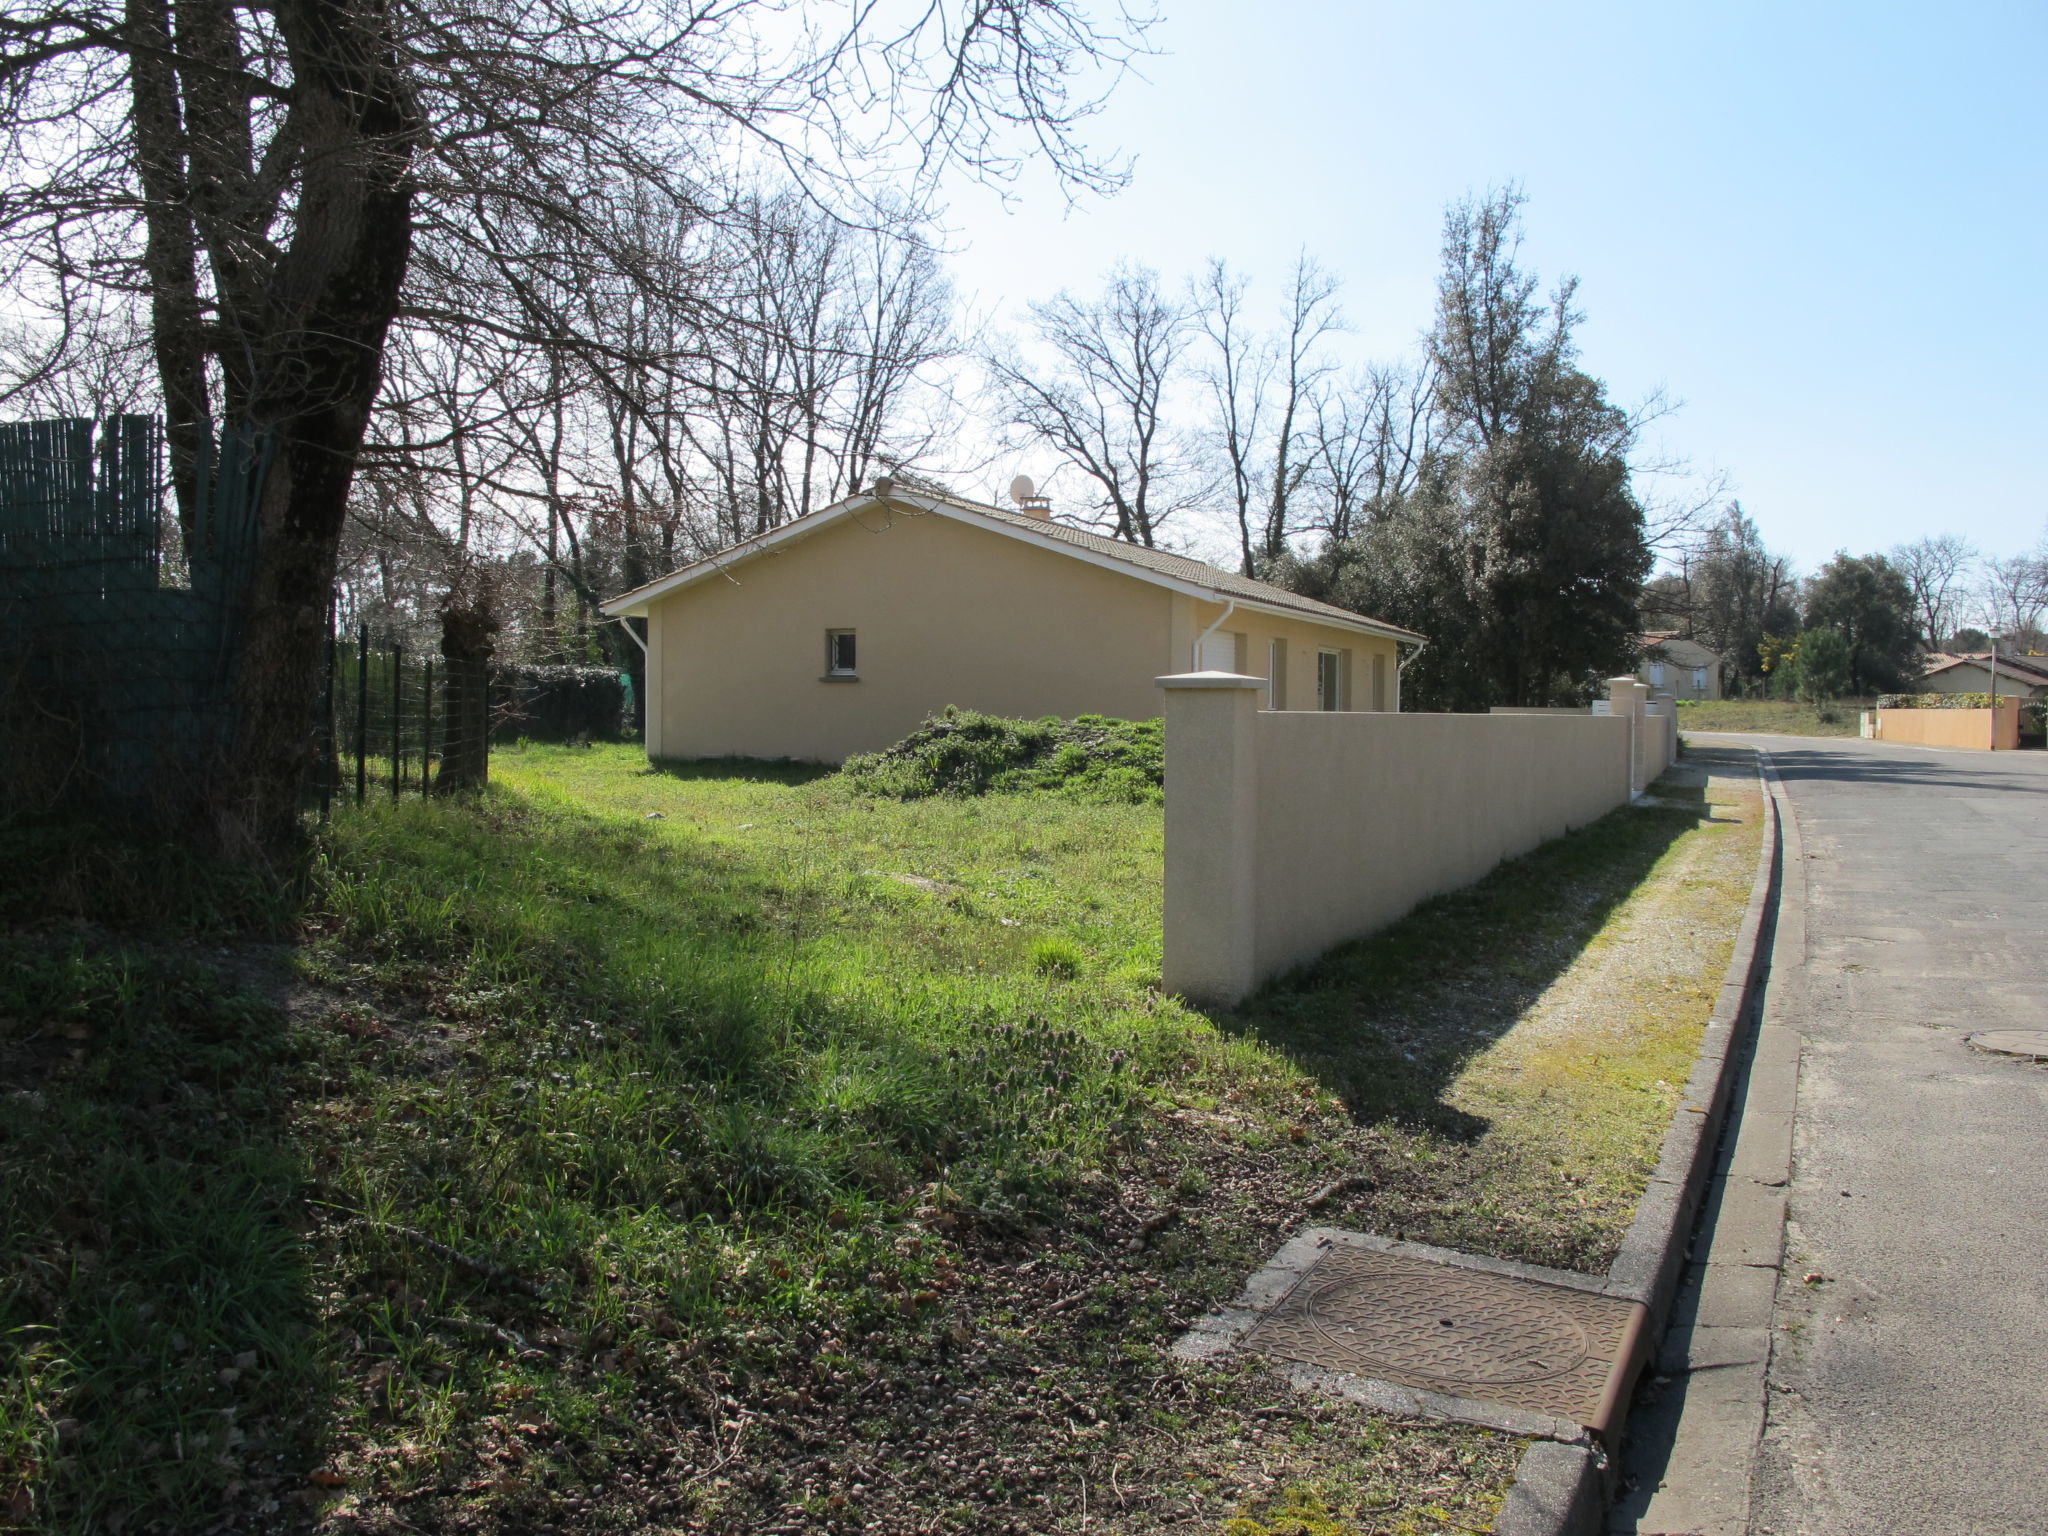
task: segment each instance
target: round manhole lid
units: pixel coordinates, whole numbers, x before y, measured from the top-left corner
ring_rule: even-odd
[[[1342,1278],[1316,1287],[1305,1299],[1306,1319],[1340,1356],[1395,1374],[1424,1376],[1479,1387],[1543,1381],[1572,1371],[1586,1361],[1591,1349],[1585,1331],[1569,1313],[1535,1288],[1517,1289],[1447,1269],[1431,1274],[1377,1274]]]
[[[1968,1042],[1977,1049],[2005,1054],[2030,1057],[2040,1060],[2048,1060],[2048,1029],[2006,1029],[1979,1032],[1968,1036]]]

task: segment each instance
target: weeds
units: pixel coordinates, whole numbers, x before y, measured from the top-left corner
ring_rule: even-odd
[[[1079,797],[1131,803],[1156,803],[1161,799],[1163,779],[1163,722],[1115,720],[1099,716],[1014,720],[950,708],[927,720],[901,742],[879,753],[852,757],[842,766],[841,775],[863,791],[907,800],[929,796],[1052,791]]]

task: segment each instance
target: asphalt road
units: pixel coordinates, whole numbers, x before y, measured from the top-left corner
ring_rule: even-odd
[[[1994,1028],[2048,1029],[2048,753],[1994,754],[1907,748],[1862,741],[1760,736],[1787,788],[1801,834],[1807,902],[1803,964],[1778,956],[1769,984],[1806,1039],[1799,1072],[1785,1257],[1774,1316],[1766,1425],[1752,1475],[1751,1536],[2038,1536],[2048,1532],[2048,1066],[1973,1050],[1965,1037]]]

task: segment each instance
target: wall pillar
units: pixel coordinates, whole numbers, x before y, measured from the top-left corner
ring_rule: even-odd
[[[1247,995],[1256,983],[1255,921],[1257,780],[1254,734],[1262,679],[1232,672],[1195,672],[1158,678],[1165,692],[1165,873],[1162,988],[1197,1003],[1227,1006]]]
[[[1632,675],[1608,679],[1611,714],[1630,720],[1628,758],[1626,766],[1627,798],[1632,799],[1642,791],[1643,744],[1642,739],[1643,718],[1637,694],[1638,682]]]
[[[1632,791],[1637,794],[1645,792],[1655,775],[1652,771],[1654,756],[1649,734],[1652,719],[1647,710],[1650,693],[1649,685],[1638,680],[1633,683],[1635,731],[1632,740]]]
[[[1664,717],[1666,738],[1665,762],[1668,766],[1677,762],[1679,754],[1679,734],[1677,728],[1676,697],[1674,692],[1661,692],[1655,695]]]

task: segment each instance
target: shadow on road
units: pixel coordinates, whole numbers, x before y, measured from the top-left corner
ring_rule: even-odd
[[[1789,781],[1821,781],[1886,788],[1918,786],[1971,793],[1998,792],[2048,795],[2048,754],[1935,752],[1846,738],[1825,747],[1810,745],[1791,747],[1780,744],[1787,738],[1758,738],[1756,743],[1769,753],[1780,778]]]

